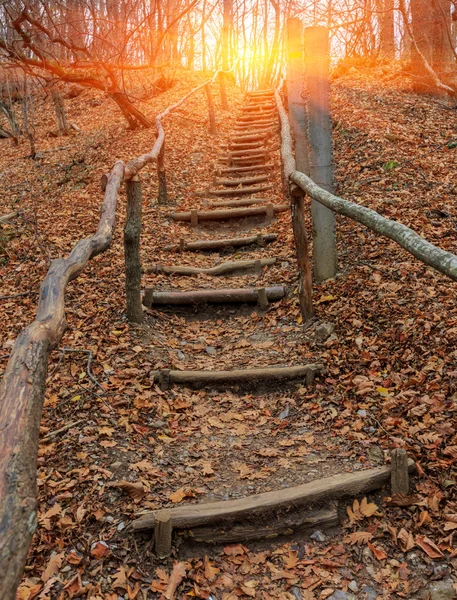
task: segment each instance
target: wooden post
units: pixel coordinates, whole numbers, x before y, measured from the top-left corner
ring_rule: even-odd
[[[303,97],[303,81],[304,59],[302,36],[302,25],[299,18],[293,18],[287,20],[287,91],[289,115],[293,135],[295,151],[295,162],[297,170],[309,175],[309,162],[307,136],[307,119],[305,103]],[[312,300],[312,271],[310,262],[305,220],[304,196],[299,189],[294,190],[294,194],[289,194],[290,184],[285,180],[284,185],[291,200],[292,222],[299,273],[298,292],[301,313],[304,324],[314,316]]]
[[[304,40],[305,62],[305,79],[308,101],[307,109],[308,115],[309,150],[309,175],[314,182],[328,191],[333,192],[332,132],[330,110],[329,59],[329,39],[327,27],[309,27],[305,29]],[[337,271],[336,239],[335,224],[335,214],[323,205],[313,200],[312,205],[313,231],[313,255],[316,281],[322,281],[334,277]]]
[[[169,556],[171,552],[172,542],[172,512],[168,509],[163,509],[157,513],[155,521],[154,535],[155,551],[156,555],[160,558],[165,558]]]
[[[208,107],[208,111],[210,128],[210,132],[213,136],[217,134],[217,127],[216,123],[214,103],[211,90],[210,84],[206,84],[205,89],[207,99]]]
[[[166,179],[165,162],[165,140],[163,140],[162,146],[158,155],[157,162],[158,188],[158,204],[163,205],[168,203],[167,183]]]
[[[262,309],[266,309],[269,305],[269,302],[267,294],[265,288],[256,288],[258,303]]]
[[[394,494],[409,495],[409,477],[408,458],[407,453],[404,449],[396,448],[391,453],[391,491],[394,496]]]
[[[124,243],[125,261],[127,318],[130,322],[141,324],[144,320],[141,299],[141,271],[140,248],[140,239],[142,216],[142,191],[141,182],[138,176],[135,176],[126,183],[127,201],[127,210],[126,221],[124,231]]]
[[[194,209],[189,212],[191,213],[190,216],[191,226],[193,227],[197,227],[198,225],[199,220],[198,215],[198,210],[196,209]]]

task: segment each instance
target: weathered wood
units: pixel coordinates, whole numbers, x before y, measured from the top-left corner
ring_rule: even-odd
[[[175,244],[164,247],[164,251],[209,251],[235,247],[241,247],[256,244],[262,245],[276,241],[277,237],[277,234],[268,234],[264,235],[260,234],[257,236],[250,236],[246,237],[209,240],[199,240],[192,242],[185,243],[184,246]]]
[[[208,107],[208,115],[210,127],[210,132],[213,136],[217,134],[217,129],[215,113],[214,102],[212,95],[211,88],[210,84],[205,84],[205,90],[207,99]]]
[[[126,182],[127,202],[126,221],[124,229],[125,276],[126,280],[125,286],[126,292],[126,306],[127,318],[130,322],[140,324],[144,322],[141,295],[141,272],[140,241],[142,217],[142,185],[138,176],[135,176]]]
[[[258,134],[257,133],[249,134],[249,133],[242,135],[237,135],[232,137],[231,140],[232,143],[242,143],[247,142],[262,141],[267,142],[271,137],[271,132],[262,133]]]
[[[259,216],[267,213],[267,206],[258,206],[260,207],[215,210],[211,211],[198,211],[198,217],[199,221],[224,220],[235,218],[244,218],[254,216]],[[191,220],[191,211],[185,212],[178,212],[171,215],[174,220],[188,222]],[[279,204],[274,206],[274,213],[287,212],[290,208],[288,204]]]
[[[329,37],[328,30],[324,27],[306,27],[304,33],[305,63],[305,80],[308,97],[307,103],[308,119],[309,174],[312,180],[327,191],[333,192],[332,126],[330,109],[329,48]],[[337,272],[336,227],[335,214],[325,206],[315,201],[311,202],[311,210],[313,225],[313,247],[314,275],[317,283],[334,277]]]
[[[229,155],[232,157],[246,157],[254,155],[259,155],[261,154],[266,155],[267,152],[268,154],[268,149],[265,147],[261,147],[259,148],[246,149],[234,150],[230,150]]]
[[[172,544],[172,515],[171,511],[167,509],[163,509],[157,514],[154,532],[154,544],[155,554],[162,559],[167,557],[171,554]]]
[[[391,453],[391,491],[392,495],[396,494],[405,495],[409,495],[409,479],[408,458],[407,453],[404,449],[396,448]]]
[[[144,305],[149,308],[153,305],[191,305],[203,303],[245,303],[252,302],[257,303],[258,296],[255,288],[239,288],[213,289],[189,291],[156,291],[152,288],[146,288],[143,300]],[[267,297],[269,301],[276,301],[281,299],[286,295],[286,290],[285,286],[270,286],[265,289]]]
[[[261,113],[265,111],[267,112],[272,110],[275,106],[274,103],[270,102],[269,103],[257,104],[253,105],[249,104],[241,107],[241,109],[240,109],[242,113]]]
[[[179,506],[171,509],[174,526],[178,529],[190,529],[219,522],[230,523],[246,519],[260,519],[275,513],[280,510],[286,511],[303,507],[312,507],[335,500],[339,501],[352,497],[362,495],[381,488],[389,482],[391,471],[389,465],[320,479],[297,486],[250,496],[245,498],[225,501]],[[133,529],[137,531],[152,530],[155,526],[156,516],[159,511],[152,511],[142,515],[137,519],[133,521]],[[408,466],[411,473],[415,468],[415,461],[410,460]]]
[[[215,174],[220,175],[232,173],[240,173],[260,171],[268,171],[274,168],[275,165],[272,163],[268,163],[266,164],[245,166],[231,167],[221,167],[217,165],[215,167]]]
[[[166,266],[159,264],[149,266],[145,268],[145,273],[154,273],[177,274],[185,276],[192,276],[202,274],[210,276],[215,276],[224,275],[239,270],[245,270],[254,268],[257,270],[266,266],[270,266],[276,263],[276,258],[265,258],[258,260],[246,260],[242,261],[225,262],[210,268],[202,268],[187,266]]]
[[[158,188],[158,204],[163,205],[168,204],[168,198],[167,183],[165,165],[165,138],[164,140],[157,158],[157,166]]]
[[[208,206],[211,208],[226,207],[232,207],[247,206],[261,204],[266,204],[272,201],[263,198],[241,198],[243,199],[217,201],[213,202],[209,202]]]
[[[366,226],[373,231],[393,240],[418,259],[457,282],[457,256],[435,246],[420,236],[408,227],[398,222],[386,218],[373,210],[334,195],[320,187],[304,174],[296,171],[291,176],[291,180],[315,200],[323,204],[335,212],[350,218]]]
[[[68,257],[53,260],[40,289],[40,297],[35,321],[20,333],[13,347],[0,387],[0,420],[1,426],[0,447],[0,597],[4,600],[14,600],[27,555],[32,536],[37,526],[36,501],[36,477],[39,428],[43,402],[49,352],[57,346],[66,329],[65,306],[64,302],[67,283],[78,277],[91,258],[105,251],[111,244],[115,220],[115,212],[119,189],[124,173],[124,164],[118,161],[113,168],[108,178],[99,225],[96,234],[78,242]]]
[[[219,179],[215,178],[213,181],[213,185],[223,185],[229,187],[233,186],[235,187],[241,185],[248,185],[265,182],[269,180],[269,175],[262,175],[248,178],[224,179]]]
[[[281,381],[287,381],[297,379],[304,379],[306,384],[309,385],[313,382],[316,375],[324,371],[324,366],[321,364],[309,364],[291,367],[270,367],[255,369],[224,371],[180,371],[170,370],[167,374],[170,383],[199,385],[236,384],[242,383],[252,385],[256,385],[260,382]],[[163,371],[152,371],[151,376],[154,380],[161,383],[163,376]]]
[[[292,187],[289,180],[290,176],[295,170],[295,160],[293,155],[292,140],[288,117],[281,100],[278,89],[276,90],[275,97],[281,125],[281,158],[283,170],[283,180],[284,192],[291,198],[292,222],[299,275],[298,294],[302,319],[305,324],[314,316],[312,297],[312,272],[305,222],[305,210],[303,194],[296,186]]]
[[[262,120],[252,121],[248,123],[239,122],[235,123],[234,131],[254,131],[257,129],[262,129],[272,127],[278,124],[273,120],[266,120]]]
[[[268,308],[269,304],[268,294],[267,293],[266,288],[260,287],[262,288],[256,288],[257,295],[257,299],[259,306],[263,309],[264,309]]]
[[[221,148],[231,151],[254,150],[258,150],[264,147],[265,140],[257,140],[259,141],[247,142],[235,142],[231,141],[227,146],[221,146]]]
[[[268,121],[272,120],[276,114],[274,110],[267,113],[247,115],[237,117],[236,124],[243,123],[249,124],[253,123]]]
[[[198,210],[194,209],[190,211],[190,218],[191,226],[193,227],[197,227],[198,225],[199,219]]]
[[[221,189],[223,190],[216,189],[212,189],[208,190],[208,194],[212,196],[218,196],[222,197],[227,196],[232,196],[247,195],[267,191],[274,188],[274,184],[267,184],[269,185],[264,185],[248,187],[240,187],[232,189]]]
[[[11,220],[15,218],[23,213],[23,211],[13,211],[11,212],[6,214],[2,216],[0,216],[0,223],[7,223]]]
[[[339,524],[338,512],[335,505],[330,507],[313,510],[294,510],[283,514],[278,509],[278,514],[262,519],[262,522],[254,523],[248,518],[245,523],[238,524],[218,522],[190,529],[183,528],[176,532],[182,538],[188,538],[195,542],[219,544],[227,544],[265,539],[272,540],[280,536],[302,534],[318,530],[324,531]]]

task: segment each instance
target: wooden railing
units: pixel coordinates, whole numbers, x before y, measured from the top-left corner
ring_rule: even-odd
[[[38,308],[35,320],[19,334],[13,347],[0,387],[0,600],[14,600],[23,570],[32,537],[37,525],[36,502],[36,476],[39,430],[45,391],[49,354],[58,345],[67,327],[65,312],[65,292],[68,283],[78,277],[92,258],[108,249],[112,242],[119,190],[122,182],[126,182],[128,199],[126,233],[127,262],[136,256],[137,262],[133,276],[127,276],[127,286],[134,286],[135,310],[139,309],[142,320],[139,280],[141,270],[139,264],[139,232],[141,228],[141,184],[138,179],[138,172],[150,163],[156,161],[163,194],[165,185],[164,156],[165,131],[161,121],[196,92],[205,88],[208,102],[210,125],[214,130],[214,114],[210,86],[222,72],[218,71],[211,79],[193,89],[178,102],[170,106],[155,118],[157,137],[151,151],[132,160],[125,165],[122,161],[116,162],[110,173],[103,178],[104,198],[97,232],[92,236],[79,241],[67,258],[53,260],[40,289]]]

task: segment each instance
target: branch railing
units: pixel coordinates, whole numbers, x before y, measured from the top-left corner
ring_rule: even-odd
[[[111,246],[116,220],[116,208],[121,184],[125,180],[127,188],[126,248],[137,262],[133,277],[127,274],[127,294],[132,281],[136,305],[142,320],[139,280],[141,272],[139,261],[139,233],[141,229],[141,184],[137,175],[147,164],[156,161],[158,169],[164,171],[163,163],[165,135],[162,120],[199,90],[206,89],[209,111],[214,109],[210,104],[209,87],[222,71],[217,71],[213,78],[196,87],[177,102],[156,116],[157,137],[151,151],[128,162],[117,161],[108,175],[103,178],[104,197],[99,224],[95,235],[78,241],[68,257],[53,260],[46,276],[41,285],[36,319],[20,332],[13,347],[0,386],[0,599],[15,600],[33,534],[37,525],[36,473],[39,431],[45,392],[49,355],[58,345],[66,330],[65,295],[67,284],[79,276],[93,257],[106,251]]]

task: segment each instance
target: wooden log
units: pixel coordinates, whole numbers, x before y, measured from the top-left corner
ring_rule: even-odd
[[[192,305],[204,303],[245,303],[252,302],[256,303],[258,297],[256,289],[252,288],[237,288],[215,289],[188,291],[156,291],[152,288],[146,288],[143,300],[144,305],[149,308],[153,305]],[[276,301],[281,299],[286,295],[286,290],[285,286],[273,286],[265,288],[267,297],[269,301]]]
[[[263,288],[256,288],[257,295],[257,299],[259,306],[263,309],[264,309],[268,308],[269,302],[268,295],[265,288],[261,287]]]
[[[185,246],[174,244],[165,247],[164,251],[201,251],[210,251],[228,248],[235,248],[257,244],[262,246],[262,245],[276,241],[277,237],[277,234],[270,234],[244,237],[209,240],[199,240],[192,242],[185,243]]]
[[[168,275],[175,274],[183,276],[193,276],[203,274],[210,276],[215,276],[224,275],[239,270],[245,270],[254,268],[257,272],[266,266],[270,266],[276,263],[276,258],[264,258],[259,260],[244,260],[239,261],[225,262],[210,268],[202,268],[187,266],[167,266],[159,264],[148,266],[145,270],[146,273],[164,273]]]
[[[243,155],[241,156],[237,155],[233,156],[231,152],[226,155],[219,155],[218,160],[224,164],[229,165],[242,165],[245,163],[268,162],[270,159],[270,155],[268,151],[258,151],[247,155]]]
[[[223,146],[222,148],[234,151],[252,150],[256,150],[264,148],[265,141],[263,139],[258,141],[241,143],[235,142],[230,142],[227,146]]]
[[[275,107],[274,103],[270,102],[268,103],[259,104],[251,105],[250,104],[241,107],[241,112],[244,113],[260,113],[264,111],[270,111],[275,108]]]
[[[236,123],[245,123],[250,125],[253,122],[261,122],[273,120],[276,113],[273,110],[267,113],[249,115],[239,116],[237,118]]]
[[[67,327],[65,315],[65,292],[68,282],[77,278],[91,258],[105,251],[111,244],[115,221],[115,212],[119,190],[124,174],[124,163],[117,162],[109,175],[97,231],[95,235],[79,240],[68,257],[53,260],[41,287],[37,315],[33,323],[20,333],[13,347],[0,387],[0,574],[0,599],[5,600],[14,600],[33,534],[37,525],[36,483],[38,441],[49,353],[57,347]]]
[[[165,140],[164,140],[157,158],[157,166],[158,188],[158,205],[164,205],[168,204],[168,199],[167,182],[165,166]]]
[[[270,98],[274,95],[274,90],[270,89],[263,89],[265,90],[261,90],[249,91],[245,93],[246,98],[254,101],[258,101],[259,98],[263,96],[270,97]]]
[[[217,134],[217,127],[216,122],[214,102],[211,90],[211,86],[209,84],[205,84],[205,91],[207,99],[208,107],[208,115],[210,127],[210,132],[213,136]]]
[[[170,383],[193,385],[220,385],[240,384],[257,385],[262,382],[282,381],[281,382],[301,379],[305,381],[306,385],[310,385],[314,380],[315,376],[324,370],[323,364],[314,364],[302,365],[291,367],[270,367],[255,369],[224,371],[184,371],[170,370],[167,374]],[[150,376],[160,384],[163,378],[163,371],[153,371]]]
[[[256,129],[256,128],[261,129],[269,127],[272,127],[277,124],[275,120],[269,119],[271,120],[260,120],[249,122],[250,123],[244,122],[239,122],[235,123],[235,127],[234,130],[248,131],[252,131]]]
[[[255,134],[249,134],[233,136],[231,139],[231,142],[236,143],[241,143],[259,141],[266,141],[271,138],[271,133],[262,133],[258,134],[254,133]]]
[[[126,221],[124,231],[124,240],[126,291],[126,306],[127,318],[130,322],[140,324],[144,322],[141,298],[141,273],[140,240],[142,220],[142,187],[141,182],[138,176],[135,176],[126,182],[127,202],[127,210]]]
[[[23,211],[13,211],[11,212],[6,214],[2,216],[0,216],[0,223],[7,223],[10,221],[23,213]]]
[[[172,515],[171,511],[167,509],[163,509],[156,517],[156,522],[154,530],[154,538],[155,554],[161,559],[170,556],[172,547]]]
[[[198,217],[199,221],[224,220],[234,218],[244,218],[254,216],[259,216],[267,213],[267,206],[260,206],[258,207],[220,210],[208,211],[198,211]],[[179,212],[172,215],[173,220],[189,222],[191,219],[191,211]],[[274,205],[274,213],[287,212],[290,208],[288,204],[280,204],[278,205]]]
[[[268,164],[234,167],[225,167],[215,166],[215,174],[220,176],[224,174],[235,173],[240,173],[260,171],[268,171],[274,168],[276,166],[272,163],[266,163]]]
[[[392,495],[396,494],[405,495],[409,495],[409,481],[408,458],[407,453],[404,449],[396,448],[391,453],[391,491]]]
[[[245,195],[263,192],[274,188],[274,184],[267,184],[269,185],[246,187],[244,188],[240,187],[233,189],[224,189],[220,190],[216,189],[212,189],[208,190],[208,194],[212,196],[232,196]]]
[[[251,206],[249,205],[265,204],[272,203],[268,199],[262,198],[241,198],[243,199],[229,200],[224,200],[220,201],[210,202],[208,206],[211,208],[228,207]]]
[[[293,487],[270,492],[266,492],[239,499],[199,504],[177,506],[171,510],[174,527],[178,529],[188,529],[216,523],[233,523],[242,520],[250,520],[269,521],[269,517],[279,511],[291,511],[304,507],[312,507],[335,500],[339,501],[356,496],[360,496],[381,488],[389,482],[391,471],[389,465],[376,468],[353,472],[320,479]],[[154,529],[158,511],[152,511],[142,515],[132,523],[134,531],[145,531]],[[415,470],[415,462],[410,460],[408,464],[410,473]]]
[[[268,152],[268,149],[265,147],[259,147],[261,148],[246,149],[232,150],[228,153],[232,158],[236,157],[240,157],[244,158],[245,157],[261,155],[265,156]]]
[[[193,542],[223,544],[230,544],[238,542],[245,542],[264,539],[271,540],[281,536],[311,533],[317,530],[324,531],[339,525],[339,519],[337,509],[334,502],[332,507],[310,510],[295,510],[281,514],[280,510],[272,517],[265,519],[262,524],[248,521],[240,524],[227,523],[216,523],[199,527],[178,530],[177,534],[182,538],[189,538]]]
[[[198,225],[199,220],[198,215],[198,210],[194,209],[190,211],[190,218],[191,226],[193,227],[197,227]]]

